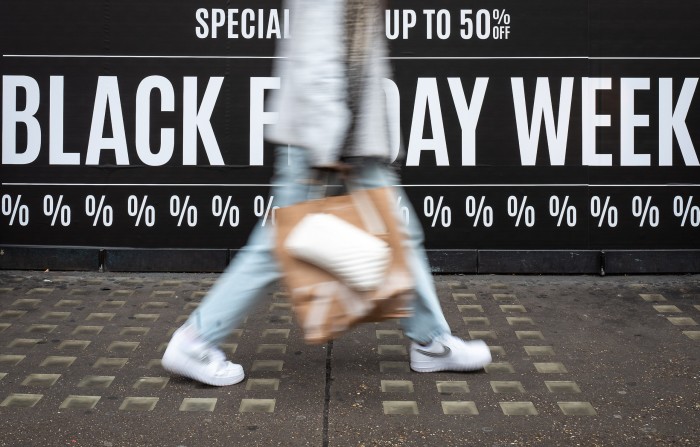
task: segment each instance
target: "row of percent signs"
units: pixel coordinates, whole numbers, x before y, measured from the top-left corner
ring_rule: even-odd
[[[175,221],[178,227],[183,226],[195,227],[198,223],[199,213],[198,207],[191,202],[191,195],[184,196],[172,195],[169,200],[169,214]],[[85,199],[84,213],[91,219],[92,227],[100,225],[110,227],[114,224],[115,214],[113,206],[107,203],[106,195],[97,196],[88,194]],[[69,227],[73,219],[73,210],[70,205],[64,202],[64,195],[45,195],[43,199],[43,214],[49,218],[50,226],[58,226]],[[136,227],[143,225],[149,227],[156,226],[156,206],[150,202],[148,195],[139,196],[130,195],[127,200],[127,212]],[[232,204],[233,198],[216,195],[211,199],[211,214],[216,217],[220,228],[224,226],[237,227],[240,223],[241,208]],[[3,215],[9,218],[9,227],[14,225],[27,226],[30,222],[30,210],[27,204],[22,203],[22,194],[14,196],[5,193],[1,200],[1,210]],[[259,218],[262,226],[275,223],[277,206],[273,206],[274,196],[266,198],[258,194],[253,201],[253,214]]]
[[[590,215],[597,226],[615,228],[619,223],[619,211],[617,206],[611,204],[611,197],[592,196],[590,202]],[[530,227],[535,226],[536,220],[535,206],[528,204],[528,196],[519,196],[510,195],[507,200],[507,213],[515,227],[525,226]],[[570,196],[551,195],[549,199],[549,215],[555,219],[557,227],[565,226],[576,227],[578,220],[578,210],[570,201]],[[423,215],[429,219],[431,227],[440,226],[448,229],[452,223],[452,208],[444,202],[444,197],[425,196],[423,204]],[[467,196],[465,203],[466,216],[470,218],[473,226],[493,227],[494,222],[494,208],[488,204],[485,196]],[[653,196],[635,196],[631,203],[631,211],[641,227],[648,226],[655,228],[660,224],[660,208],[653,204]],[[696,228],[700,226],[700,205],[694,205],[693,196],[684,197],[679,195],[673,198],[673,214],[680,219],[680,227],[688,225]],[[402,213],[406,222],[409,210],[404,206]]]
[[[84,214],[91,218],[92,226],[112,227],[115,217],[114,207],[108,204],[106,196],[87,195],[85,199]],[[449,228],[452,224],[452,207],[446,203],[444,196],[425,196],[423,203],[423,215],[429,219],[431,227]],[[130,195],[127,200],[127,211],[135,226],[153,227],[156,223],[156,206],[149,201],[149,196]],[[198,223],[199,208],[191,202],[191,196],[172,195],[169,200],[169,214],[179,226],[195,227]],[[515,227],[533,227],[537,221],[535,207],[528,203],[528,196],[510,195],[507,200],[507,213]],[[237,227],[240,223],[241,209],[233,203],[233,196],[214,195],[211,201],[211,214],[217,219],[219,227]],[[590,202],[590,215],[598,227],[617,227],[619,223],[619,210],[610,197],[592,196]],[[485,196],[467,196],[465,203],[465,212],[474,227],[492,227],[494,223],[494,208],[489,205]],[[43,213],[49,220],[51,226],[71,226],[73,209],[64,201],[64,196],[45,195],[43,199]],[[576,227],[578,220],[578,210],[570,201],[570,196],[551,195],[549,199],[549,215],[555,219],[557,227],[565,226]],[[639,226],[659,227],[661,213],[659,207],[653,204],[653,196],[635,196],[631,203],[631,213],[639,222]],[[9,218],[9,225],[28,226],[30,221],[30,210],[27,204],[22,203],[22,195],[4,194],[1,200],[1,210],[3,215]],[[695,204],[693,195],[685,197],[678,195],[673,198],[673,213],[680,221],[681,228],[688,225],[696,228],[700,226],[700,205]],[[267,197],[256,195],[253,201],[253,212],[263,226],[275,223],[277,206],[273,206],[274,196]],[[400,195],[397,200],[397,206],[404,221],[408,222],[410,216],[409,207],[403,204]]]

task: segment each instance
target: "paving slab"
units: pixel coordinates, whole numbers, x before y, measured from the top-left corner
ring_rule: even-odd
[[[197,305],[218,276],[213,274],[186,274],[0,271],[0,446],[387,446],[591,446],[700,445],[700,276],[435,276],[439,296],[452,331],[461,338],[483,338],[493,351],[494,363],[481,372],[420,374],[409,371],[408,343],[397,321],[364,325],[325,346],[306,346],[281,287],[274,287],[222,348],[247,371],[246,382],[218,389],[168,375],[158,363],[170,335]]]

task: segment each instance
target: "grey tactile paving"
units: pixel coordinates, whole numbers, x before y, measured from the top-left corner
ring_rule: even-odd
[[[692,375],[699,368],[691,353],[700,337],[697,329],[700,280],[660,276],[638,283],[639,278],[499,277],[438,277],[438,295],[455,336],[485,339],[496,361],[482,372],[416,374],[409,369],[409,340],[396,321],[363,325],[329,345],[309,346],[304,343],[285,293],[273,292],[220,347],[234,362],[243,364],[247,377],[242,384],[222,388],[206,386],[166,373],[159,360],[173,331],[201,301],[217,275],[143,275],[81,274],[52,276],[52,286],[43,285],[43,274],[16,280],[0,271],[0,418],[4,436],[20,441],[18,445],[53,445],[48,433],[71,429],[56,418],[57,413],[69,418],[85,445],[189,445],[185,440],[192,427],[207,427],[209,446],[224,445],[231,438],[244,445],[323,445],[324,402],[327,406],[327,445],[462,445],[477,438],[480,445],[635,445],[690,445],[697,440],[695,397],[700,391]],[[106,425],[131,427],[102,438],[98,427]],[[36,421],[43,421],[32,433],[39,440],[27,443],[25,429]],[[324,400],[327,364],[331,366],[328,400]],[[167,426],[155,440],[152,427]],[[681,291],[662,285],[676,281]],[[551,425],[568,428],[553,431]]]

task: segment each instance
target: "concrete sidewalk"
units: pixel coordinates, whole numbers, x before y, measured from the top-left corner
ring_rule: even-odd
[[[483,372],[418,374],[408,370],[407,342],[396,322],[365,325],[327,346],[305,346],[283,293],[275,290],[225,343],[224,350],[246,369],[247,381],[231,387],[212,388],[166,374],[158,362],[173,330],[199,302],[218,275],[188,274],[128,274],[0,271],[0,445],[5,446],[455,446],[700,446],[700,276],[573,277],[513,276],[436,276],[442,306],[455,335],[486,339],[494,355],[494,363]]]

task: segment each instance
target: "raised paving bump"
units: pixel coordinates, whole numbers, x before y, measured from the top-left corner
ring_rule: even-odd
[[[27,376],[21,384],[22,386],[39,387],[51,387],[58,381],[62,374],[31,374]]]
[[[379,368],[380,372],[385,373],[406,373],[410,371],[410,367],[408,362],[386,361],[379,361]]]
[[[695,326],[699,324],[692,318],[688,317],[667,317],[668,321],[672,323],[673,325],[678,326]]]
[[[0,407],[10,407],[27,408],[31,408],[35,406],[44,396],[40,394],[34,394],[12,393],[4,400],[0,403]]]
[[[179,408],[179,411],[183,411],[214,412],[217,402],[217,398],[184,398]]]
[[[485,308],[481,305],[457,305],[459,312],[470,312],[483,313]]]
[[[531,325],[531,326],[535,325],[535,324],[534,320],[530,317],[506,317],[507,322],[510,326],[523,325]]]
[[[133,318],[138,321],[152,322],[156,322],[160,318],[160,314],[150,314],[138,313],[133,316]]]
[[[475,402],[471,401],[442,401],[441,404],[444,415],[469,415],[474,416],[479,415],[479,413]]]
[[[52,288],[48,288],[38,287],[40,288],[35,288],[31,289],[26,293],[29,295],[46,295],[50,294],[55,290]]]
[[[449,395],[454,394],[469,393],[470,391],[467,381],[436,381],[437,391],[441,394],[445,394]]]
[[[276,404],[276,399],[242,399],[239,409],[239,413],[274,413]]]
[[[419,414],[417,402],[415,401],[383,401],[382,403],[385,416],[386,415],[417,415]]]
[[[99,335],[104,328],[104,326],[85,326],[81,325],[76,327],[71,334],[74,335]]]
[[[159,398],[153,397],[126,397],[123,401],[118,410],[127,411],[152,411],[158,403]]]
[[[554,362],[544,362],[540,363],[535,361],[534,366],[538,373],[549,374],[560,374],[569,373],[565,367],[562,363]]]
[[[120,330],[119,335],[125,335],[127,336],[132,335],[137,336],[146,335],[150,331],[150,327],[125,327]]]
[[[118,309],[123,308],[126,303],[126,301],[105,300],[98,305],[99,308],[103,308]]]
[[[0,318],[5,319],[18,319],[22,317],[26,314],[27,314],[27,311],[19,310],[5,310],[0,312]]]
[[[485,371],[490,374],[505,373],[510,374],[515,373],[514,367],[508,362],[493,362],[485,367]]]
[[[0,355],[0,366],[15,366],[27,357],[24,355]]]
[[[59,409],[91,410],[94,409],[97,404],[100,400],[101,396],[70,395],[60,404]]]
[[[42,300],[40,299],[18,299],[10,305],[13,307],[20,307],[26,309],[37,309],[42,302]]]
[[[640,294],[640,296],[644,301],[649,302],[661,302],[666,301],[666,298],[661,294]]]
[[[521,382],[517,381],[491,381],[490,384],[492,389],[494,393],[525,393],[525,390]]]
[[[532,416],[540,414],[532,402],[526,401],[521,402],[498,402],[504,414],[508,416]]]
[[[545,339],[541,331],[515,331],[516,337],[520,340],[543,340]]]
[[[67,368],[71,366],[78,358],[74,356],[47,356],[40,364],[40,366],[45,367],[63,367]]]
[[[279,372],[283,370],[284,365],[284,361],[280,360],[255,360],[251,368],[251,371],[256,372]]]
[[[467,332],[472,340],[497,340],[498,338],[497,332],[492,330],[484,331],[475,330],[471,330]]]
[[[51,312],[47,312],[42,315],[41,319],[46,320],[54,320],[63,321],[67,320],[70,316],[72,312],[65,312],[49,311]]]
[[[653,305],[654,308],[657,312],[662,313],[682,313],[681,309],[674,305]]]
[[[490,322],[489,318],[485,317],[463,317],[462,319],[465,324],[469,326],[490,326]]]
[[[100,312],[94,312],[96,313],[91,313],[86,317],[86,321],[110,321],[115,317],[116,313]]]
[[[77,386],[82,388],[84,387],[91,388],[89,387],[100,388],[108,388],[112,383],[115,380],[116,376],[99,376],[91,375],[85,377],[79,382]]]
[[[493,294],[493,299],[498,302],[509,301],[517,301],[517,296],[514,294]]]
[[[39,339],[33,339],[17,338],[10,342],[7,346],[11,348],[30,349],[36,346],[37,344],[43,341]]]
[[[287,349],[287,344],[259,344],[256,349],[256,353],[261,354],[285,354]]]
[[[522,305],[500,305],[499,307],[503,313],[525,313],[527,312],[526,308]]]
[[[132,388],[142,390],[140,389],[153,390],[161,390],[165,388],[170,380],[170,377],[140,377],[134,384]]]
[[[265,329],[262,333],[262,337],[265,338],[276,338],[287,339],[289,338],[290,330],[288,329]]]
[[[596,416],[597,413],[593,406],[588,402],[557,402],[558,405],[563,413],[568,416]]]
[[[505,348],[501,346],[497,346],[489,345],[489,349],[491,352],[492,356],[506,356],[506,353]]]
[[[551,393],[581,393],[581,390],[576,382],[572,381],[545,381],[545,385]]]
[[[553,348],[550,346],[523,346],[524,350],[526,351],[527,355],[532,357],[535,356],[554,356],[555,354]]]
[[[414,386],[412,381],[406,380],[381,380],[381,391],[385,393],[414,393]]]
[[[408,356],[408,352],[406,346],[402,345],[378,345],[377,351],[379,355],[386,356],[404,356],[402,357]]]
[[[403,331],[399,330],[389,330],[379,329],[375,331],[376,337],[378,340],[395,339],[404,339]]]
[[[252,379],[248,379],[246,382],[246,390],[255,391],[275,391],[279,390],[280,380],[275,378],[269,379],[256,378]]]
[[[453,300],[458,302],[469,301],[476,301],[477,299],[476,295],[471,293],[452,293]]]
[[[93,368],[121,368],[125,366],[129,359],[127,358],[112,358],[102,357],[97,359],[97,361],[93,364]]]
[[[83,301],[84,300],[68,299],[62,299],[57,302],[54,306],[55,307],[77,307],[82,305]]]

